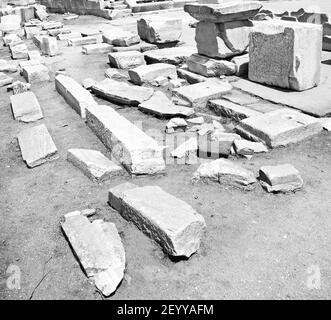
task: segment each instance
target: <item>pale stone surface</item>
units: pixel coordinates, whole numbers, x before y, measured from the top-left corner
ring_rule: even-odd
[[[77,214],[69,214],[64,216],[64,221],[60,224],[70,244],[89,278],[93,280],[96,287],[106,296],[108,296],[115,292],[123,278],[125,269],[125,252],[122,242],[115,224],[98,219],[90,223],[87,217],[83,216],[78,210]]]
[[[81,33],[79,32],[72,32],[68,33],[61,33],[57,35],[57,40],[63,41],[66,40],[73,39],[82,38]]]
[[[137,20],[137,28],[140,38],[150,43],[164,43],[178,41],[182,33],[182,19],[178,18],[173,18],[154,16],[151,15]]]
[[[40,29],[39,27],[24,27],[25,35],[28,40],[32,39],[34,35],[39,35],[41,30]]]
[[[322,124],[324,129],[328,131],[331,131],[331,118],[321,118],[320,120]]]
[[[9,35],[5,35],[3,38],[4,45],[7,46],[10,44],[15,42],[22,43],[22,40],[18,35],[14,34],[7,34]]]
[[[41,56],[39,50],[29,50],[28,53],[28,59],[31,60],[37,61],[38,60],[40,61],[41,60]]]
[[[194,53],[196,53],[196,49],[194,47],[186,46],[181,46],[177,47],[171,48],[166,48],[162,49],[149,51],[144,53],[146,61],[149,63],[167,63],[176,65],[180,65],[184,63],[185,63],[189,56],[190,56]]]
[[[69,46],[81,46],[91,44],[95,44],[101,41],[95,36],[89,36],[87,37],[83,37],[71,38],[67,39],[68,45]]]
[[[49,37],[43,36],[42,39],[42,53],[49,56],[54,56],[58,54],[58,48],[57,39],[53,37]]]
[[[14,95],[29,91],[31,86],[32,85],[28,83],[24,83],[20,81],[15,81],[9,86],[8,86],[7,90],[12,90]]]
[[[15,94],[10,97],[11,105],[13,113],[14,119],[24,122],[33,122],[43,118],[43,114],[39,103],[36,96],[33,92],[25,92],[23,93]]]
[[[253,23],[248,20],[241,20],[239,21],[235,21],[218,24],[202,21],[198,23],[196,30],[195,40],[197,44],[198,53],[213,58],[222,59],[232,57],[243,53],[248,49],[249,43],[249,35],[253,28]]]
[[[0,72],[9,72],[13,73],[17,71],[17,69],[18,69],[16,64],[2,59],[0,59]]]
[[[322,125],[318,119],[309,116],[295,110],[285,109],[281,109],[245,119],[240,122],[236,129],[240,135],[247,137],[249,140],[258,141],[262,141],[266,143],[266,145],[272,148],[298,142],[310,136],[317,134],[322,131]]]
[[[12,78],[8,76],[4,73],[0,72],[0,87],[8,85],[12,83],[13,82],[13,78]]]
[[[37,64],[33,65],[28,65],[23,67],[23,71],[22,71],[24,79],[31,84],[40,83],[38,82],[48,81],[50,80],[48,68],[46,66],[42,64]]]
[[[143,87],[130,85],[126,83],[117,81],[112,79],[105,79],[104,81],[98,82],[92,86],[92,92],[97,95],[109,101],[119,104],[129,105],[133,106],[137,106],[150,98],[153,94],[154,90],[149,88]]]
[[[185,80],[190,84],[194,84],[206,81],[208,78],[194,73],[185,69],[182,69],[180,68],[176,70],[179,77]]]
[[[116,46],[122,47],[126,47],[134,45],[140,43],[140,39],[138,35],[138,34],[120,29],[119,28],[115,28],[113,29],[104,31],[102,37],[104,43],[110,44]]]
[[[259,177],[262,187],[269,192],[281,192],[285,193],[288,192],[292,192],[301,189],[303,185],[303,180],[300,175],[296,168],[289,164],[282,164],[284,165],[270,166],[265,166],[261,167],[259,173]]]
[[[83,46],[82,48],[82,52],[87,55],[92,54],[108,53],[111,52],[113,50],[113,46],[105,43],[99,43],[95,44],[92,44]]]
[[[116,80],[127,80],[129,79],[128,75],[122,73],[115,68],[109,68],[105,70],[105,77]]]
[[[249,54],[243,54],[245,55],[237,56],[231,59],[231,62],[235,64],[236,66],[236,71],[235,75],[239,76],[240,77],[246,77],[248,76],[249,58]]]
[[[174,90],[173,93],[177,96],[186,100],[190,102],[191,106],[195,108],[205,108],[208,100],[221,98],[220,97],[224,94],[230,91],[232,88],[231,84],[220,80],[214,79],[216,80],[210,80],[203,82],[182,87]]]
[[[206,228],[204,218],[193,209],[190,205],[166,192],[158,186],[149,186],[132,188],[132,185],[127,189],[120,186],[109,189],[109,202],[111,206],[115,197],[116,208],[120,203],[120,208],[119,213],[127,220],[134,223],[140,230],[150,237],[163,248],[164,251],[170,255],[180,257],[182,256],[189,257],[198,250],[201,240]]]
[[[183,79],[171,79],[170,81],[169,79],[168,85],[168,89],[172,91],[173,90],[176,88],[178,88],[184,86],[186,83],[187,82]]]
[[[18,30],[19,28],[20,30],[21,18],[19,15],[13,14],[8,14],[10,15],[5,15],[1,17],[0,30],[4,32],[4,33]]]
[[[185,117],[194,114],[194,110],[191,108],[179,106],[174,105],[167,97],[165,94],[160,91],[155,91],[151,98],[139,104],[138,109],[144,112],[152,114],[158,117],[165,118],[177,117],[181,116]]]
[[[83,80],[83,84],[82,84],[85,89],[90,89],[93,85],[97,83],[97,81],[91,78],[87,78]]]
[[[177,117],[170,119],[168,123],[166,124],[166,128],[171,128],[184,127],[184,129],[187,125],[187,123],[184,119]]]
[[[62,23],[58,21],[46,21],[41,24],[43,30],[47,30],[54,29],[63,28],[63,23]]]
[[[285,21],[273,22],[259,22],[254,28],[255,31],[250,34],[249,67],[249,80],[274,86],[300,91],[306,90],[318,86],[320,81],[322,44],[322,27],[319,25],[305,23],[304,24]]]
[[[29,168],[35,167],[40,165],[47,161],[51,161],[57,159],[58,157],[57,149],[45,125],[43,124],[25,129],[19,133],[17,137],[21,151],[23,160],[24,160]]]
[[[201,117],[199,117],[187,119],[187,122],[194,124],[202,124],[204,123],[204,119],[201,115]]]
[[[168,79],[176,79],[177,77],[176,67],[173,65],[168,64],[164,63],[158,63],[154,64],[148,65],[143,65],[130,70],[129,71],[130,81],[138,85],[142,85],[144,83],[149,83],[154,80],[158,77],[162,76],[167,78]]]
[[[11,42],[9,45],[10,52],[12,57],[12,59],[28,59],[28,49],[25,43],[15,42]]]
[[[86,111],[87,124],[97,136],[111,152],[112,156],[119,161],[132,175],[164,173],[165,165],[162,155],[163,151],[163,147],[158,145],[158,143],[133,124],[110,107],[99,105],[97,106],[89,106]]]
[[[224,75],[228,76],[236,73],[237,69],[236,65],[230,61],[224,60],[218,60],[199,55],[200,54],[194,54],[189,57],[186,63],[189,71],[193,72],[206,77],[218,77]]]
[[[218,99],[216,100],[210,100],[208,103],[208,107],[213,110],[217,115],[221,115],[236,121],[239,121],[243,119],[260,115],[261,113],[244,106],[234,103],[224,99]]]
[[[63,97],[66,101],[82,118],[86,118],[86,108],[91,105],[97,105],[97,104],[90,92],[85,89],[77,82],[73,79],[67,76],[63,75],[58,75],[55,79],[55,85],[56,89]]]
[[[67,155],[67,160],[82,171],[85,175],[93,181],[99,182],[103,182],[109,180],[114,176],[120,175],[123,173],[123,169],[105,156],[99,151],[86,149],[69,149]]]
[[[190,14],[191,16],[200,21],[207,21],[217,23],[221,23],[231,21],[246,20],[251,18],[255,16],[259,11],[262,7],[261,3],[257,1],[240,1],[234,2],[230,1],[232,2],[217,4],[188,4],[184,6],[184,11]]]
[[[113,52],[108,54],[109,60],[111,65],[114,67],[121,69],[129,69],[137,67],[146,64],[143,54],[137,51],[130,51],[126,52]]]
[[[234,142],[234,148],[235,152],[239,155],[252,155],[255,153],[263,153],[268,152],[268,150],[266,146],[263,143],[259,142],[254,142],[243,139],[236,139]]]

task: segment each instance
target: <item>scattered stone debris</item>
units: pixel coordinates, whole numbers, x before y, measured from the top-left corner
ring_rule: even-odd
[[[59,156],[58,155],[57,149],[45,125],[41,124],[36,126],[25,129],[19,133],[17,137],[21,151],[23,160],[24,160],[29,168],[32,168],[40,165],[48,161],[56,160]]]
[[[99,182],[103,182],[109,180],[114,176],[120,175],[123,173],[123,169],[112,161],[106,157],[100,152],[95,150],[81,149],[69,149],[67,155],[67,160],[77,167],[89,178],[93,181]]]
[[[105,70],[105,77],[116,80],[129,80],[129,76],[118,71],[118,69],[114,68],[109,68]]]
[[[191,137],[186,141],[178,146],[175,150],[173,150],[170,154],[172,157],[180,159],[184,158],[185,164],[194,164],[198,163],[197,153],[198,147],[198,141],[196,137]]]
[[[42,53],[45,55],[50,56],[54,56],[58,54],[58,46],[56,38],[52,37],[43,36],[42,39]]]
[[[87,276],[93,280],[96,287],[101,291],[103,295],[108,296],[115,292],[117,288],[120,284],[123,278],[125,269],[125,253],[123,245],[117,229],[114,223],[104,221],[99,219],[89,222],[88,218],[78,211],[74,214],[70,213],[64,216],[64,221],[60,224],[69,242],[85,271]]]
[[[102,36],[103,42],[112,45],[120,47],[127,47],[140,43],[140,39],[138,35],[138,34],[120,29],[119,28],[115,28],[113,29],[104,31]]]
[[[282,164],[284,165],[272,166],[264,166],[260,168],[259,177],[262,186],[266,191],[271,192],[281,192],[283,193],[296,191],[302,188],[303,184],[303,180],[300,175],[296,168],[289,164]]]
[[[134,223],[140,230],[150,237],[162,247],[165,252],[172,256],[181,257],[189,257],[198,250],[203,235],[205,231],[206,225],[203,217],[194,210],[190,205],[166,192],[158,186],[152,186],[138,187],[132,184],[121,184],[109,190],[109,204],[115,209],[127,220]]]

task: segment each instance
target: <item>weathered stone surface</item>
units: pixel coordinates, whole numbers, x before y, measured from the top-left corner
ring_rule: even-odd
[[[150,43],[166,43],[171,42],[178,41],[182,33],[182,19],[178,18],[172,18],[155,16],[143,17],[137,21],[137,28],[140,38]]]
[[[67,39],[68,45],[69,46],[81,46],[91,44],[95,44],[101,41],[95,36],[89,36],[87,37],[83,37],[71,38]]]
[[[177,96],[186,100],[190,102],[191,106],[195,108],[205,108],[207,104],[208,100],[221,98],[220,97],[224,94],[230,91],[233,87],[227,82],[215,79],[203,82],[182,87],[174,90],[173,93]]]
[[[69,149],[67,155],[67,160],[82,171],[85,175],[93,181],[98,182],[103,182],[109,180],[114,176],[120,175],[123,173],[123,169],[105,156],[100,152],[95,150],[83,149]]]
[[[120,204],[120,208],[119,213],[127,220],[134,223],[138,228],[162,247],[165,252],[172,256],[182,256],[189,257],[198,250],[206,225],[203,217],[194,210],[190,205],[166,192],[158,186],[148,186],[124,189],[121,185],[109,190],[109,204],[113,207],[113,200],[115,197],[115,208]]]
[[[43,114],[39,103],[36,96],[33,92],[26,92],[22,93],[16,94],[10,96],[11,105],[13,114],[15,120],[18,120],[24,122],[33,122],[43,118]]]
[[[300,24],[286,21],[274,22],[267,22],[260,22],[254,27],[255,31],[250,34],[249,67],[249,79],[253,81],[279,87],[300,91],[306,90],[314,87],[318,85],[320,81],[322,42],[322,26],[311,24]]]
[[[137,127],[110,107],[98,105],[99,106],[89,106],[86,111],[87,124],[97,136],[111,152],[112,156],[116,159],[133,175],[163,173],[165,169],[165,164],[162,157],[163,147],[159,146],[156,141],[147,135]]]
[[[49,56],[54,56],[58,54],[58,46],[56,38],[43,36],[42,39],[42,53]]]
[[[82,52],[85,54],[90,55],[88,54],[93,54],[108,53],[113,51],[113,46],[105,43],[97,43],[99,44],[94,44],[86,45],[82,47]]]
[[[151,98],[139,104],[138,109],[144,112],[149,113],[161,118],[184,117],[194,114],[194,110],[191,108],[179,106],[174,105],[167,97],[165,94],[160,91],[155,91]]]
[[[268,150],[266,146],[263,143],[259,142],[254,142],[243,139],[236,139],[233,144],[235,152],[239,155],[252,155],[255,153],[263,153],[268,152]]]
[[[185,69],[180,68],[176,70],[179,77],[185,80],[190,84],[194,84],[206,81],[208,78],[194,73]]]
[[[146,61],[150,64],[153,63],[167,63],[176,65],[180,65],[184,63],[185,63],[189,56],[190,56],[194,53],[196,53],[196,49],[194,47],[184,46],[180,46],[178,47],[170,48],[166,48],[162,49],[149,51],[145,53],[144,53]]]
[[[321,122],[324,129],[328,131],[331,131],[331,118],[321,118],[320,121]]]
[[[253,23],[248,20],[242,20],[238,21],[235,21],[217,24],[213,23],[200,21],[197,26],[196,31],[195,40],[197,44],[198,53],[212,58],[223,59],[235,56],[243,53],[248,50],[249,42],[249,35],[253,28]]]
[[[58,21],[46,21],[41,24],[43,30],[47,30],[54,29],[63,28],[63,23]]]
[[[28,83],[24,83],[20,81],[16,81],[11,84],[11,85],[7,87],[7,91],[10,90],[12,90],[14,95],[29,91],[31,86],[32,85]]]
[[[127,74],[125,74],[121,73],[118,69],[114,68],[109,68],[105,70],[105,77],[116,80],[129,80],[129,78]]]
[[[184,86],[186,83],[187,85],[186,80],[182,79],[171,79],[170,81],[169,79],[168,86],[168,90],[172,90],[171,91],[177,88]]]
[[[39,50],[29,50],[28,53],[28,59],[31,60],[37,61],[38,60],[40,61],[41,60],[41,56]]]
[[[111,295],[117,288],[123,279],[125,267],[125,251],[115,224],[98,219],[90,223],[87,217],[82,215],[79,211],[74,214],[70,213],[64,216],[64,221],[60,224],[69,242],[85,271],[87,276],[93,280],[96,287],[106,296]]]
[[[135,68],[139,66],[147,64],[146,63],[143,54],[137,51],[129,51],[127,52],[113,52],[108,54],[109,59],[111,66],[121,69],[128,69]]]
[[[39,35],[41,30],[40,29],[39,27],[24,27],[25,35],[28,40],[32,39],[34,35]]]
[[[245,55],[237,56],[231,59],[231,62],[235,64],[236,66],[236,71],[235,75],[241,77],[246,77],[248,76],[249,58],[249,54],[243,54]]]
[[[188,58],[186,63],[187,63],[188,70],[194,73],[207,77],[218,77],[224,75],[228,76],[236,73],[237,69],[236,65],[230,61],[224,60],[218,60],[210,58],[196,54],[194,54]]]
[[[201,164],[197,170],[194,174],[192,180],[194,182],[200,181],[209,182],[207,181],[219,182],[220,184],[244,187],[254,184],[256,180],[254,173],[248,170],[229,160],[223,159],[218,159],[213,161]]]
[[[297,169],[289,164],[282,164],[284,165],[270,166],[265,166],[261,167],[259,173],[259,177],[262,187],[269,192],[281,192],[285,193],[288,192],[292,192],[301,189],[303,185],[303,181]]]
[[[8,34],[3,37],[3,41],[5,46],[10,46],[8,45],[15,42],[22,43],[22,39],[16,34]]]
[[[61,33],[57,35],[57,40],[63,41],[66,40],[66,41],[70,39],[73,39],[82,38],[82,37],[80,32],[72,32],[68,33]]]
[[[84,79],[82,84],[85,89],[91,89],[92,86],[97,83],[97,81],[91,78],[87,78],[85,79]]]
[[[38,82],[48,81],[50,80],[48,68],[45,65],[41,64],[37,64],[33,65],[27,65],[23,67],[23,71],[22,71],[24,79],[31,84],[40,83]]]
[[[322,126],[319,120],[317,119],[294,110],[285,109],[281,109],[242,120],[236,128],[240,135],[247,137],[249,140],[258,141],[262,141],[266,143],[266,145],[272,148],[298,142],[310,136],[317,134],[322,131]]]
[[[213,110],[217,115],[221,115],[236,121],[239,121],[243,119],[260,115],[261,113],[244,106],[234,103],[224,99],[218,99],[216,100],[210,100],[208,103],[208,107]]]
[[[24,130],[20,132],[17,136],[23,159],[26,163],[29,168],[35,167],[40,165],[47,161],[51,161],[57,159],[58,157],[57,149],[45,125],[41,124]]]
[[[30,66],[34,66],[42,64],[39,58],[37,61],[37,59],[33,59],[31,60],[23,61],[19,62],[18,67],[19,65],[20,74],[23,75],[23,69],[26,67]]]
[[[20,29],[21,19],[22,18],[18,15],[14,14],[8,14],[10,15],[5,15],[1,17],[0,30],[5,33],[8,33]]]
[[[8,85],[12,83],[13,82],[13,78],[12,78],[8,76],[4,73],[0,72],[0,87]]]
[[[28,59],[28,51],[27,47],[25,43],[15,42],[11,42],[9,45],[10,52],[12,57],[12,59]]]
[[[177,77],[176,67],[173,65],[162,63],[158,63],[154,64],[148,65],[143,65],[130,70],[129,71],[130,81],[138,85],[142,85],[144,83],[149,83],[154,80],[158,77],[162,76],[167,78],[170,79],[176,79]]]
[[[231,2],[219,4],[188,4],[184,6],[184,11],[190,14],[191,16],[200,21],[207,21],[215,23],[221,23],[231,21],[246,20],[254,17],[259,11],[262,7],[261,3],[257,1],[238,1],[236,2]]]
[[[153,94],[154,90],[146,87],[133,86],[126,83],[117,81],[112,79],[106,79],[100,82],[99,82],[92,86],[92,92],[101,97],[109,101],[114,103],[135,106],[137,106],[150,98]]]
[[[17,71],[17,65],[11,62],[4,60],[0,59],[0,72],[9,72],[13,73]]]
[[[78,83],[73,79],[67,76],[63,75],[58,75],[55,79],[55,85],[56,89],[63,97],[66,101],[82,118],[86,118],[86,108],[91,105],[97,105],[97,104],[90,92],[85,89]]]
[[[196,137],[191,137],[186,141],[178,146],[175,150],[173,150],[170,154],[172,157],[180,159],[185,157],[185,163],[193,163],[191,162],[197,163],[197,159],[198,141]]]
[[[140,39],[138,35],[138,34],[120,29],[118,28],[114,28],[116,29],[108,30],[104,31],[104,32],[102,36],[103,42],[109,44],[116,46],[122,47],[126,47],[134,45],[140,43]]]

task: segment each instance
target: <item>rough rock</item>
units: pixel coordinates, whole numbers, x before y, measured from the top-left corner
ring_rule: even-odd
[[[95,44],[101,41],[95,36],[89,36],[87,37],[83,37],[71,38],[67,39],[68,45],[69,46],[81,46],[91,44]]]
[[[82,171],[85,175],[93,181],[98,182],[103,182],[109,180],[113,177],[119,175],[123,174],[123,169],[105,156],[99,151],[86,149],[69,149],[67,155],[67,160]]]
[[[115,198],[115,207],[120,207],[119,213],[127,220],[134,223],[140,230],[150,237],[162,247],[165,252],[172,256],[182,257],[181,256],[189,257],[198,250],[203,235],[205,231],[206,225],[203,217],[194,210],[190,205],[166,192],[158,186],[149,186],[132,188],[132,186],[127,189],[121,185],[109,190],[109,203],[112,207]]]
[[[57,159],[58,157],[57,149],[45,125],[42,124],[37,126],[32,127],[22,130],[17,136],[23,159],[26,163],[29,168],[32,168],[41,165],[47,161],[51,161]]]
[[[118,29],[114,28],[116,29],[104,31],[104,32],[102,36],[103,42],[109,44],[116,46],[123,47],[127,47],[140,43],[140,39],[138,35],[138,34],[131,32]]]
[[[27,47],[25,43],[15,42],[11,42],[9,45],[10,52],[12,57],[12,59],[28,59],[28,51]]]
[[[37,61],[38,60],[40,61],[41,60],[41,56],[39,50],[29,50],[28,53],[28,59],[31,60]]]
[[[190,84],[194,84],[206,81],[208,78],[194,73],[185,69],[181,68],[180,68],[176,70],[179,77],[185,80]]]
[[[29,91],[31,86],[32,85],[28,83],[24,83],[20,81],[16,81],[7,87],[7,91],[12,90],[14,95]]]
[[[163,147],[158,145],[156,141],[110,107],[99,105],[97,106],[89,106],[86,111],[87,124],[91,129],[110,151],[112,156],[119,161],[132,175],[164,173],[165,165],[162,155],[163,151]]]
[[[41,82],[48,81],[50,80],[48,68],[45,65],[41,64],[36,64],[32,65],[27,65],[23,67],[23,71],[22,71],[24,79],[31,84],[39,83]]]
[[[116,68],[123,69],[131,69],[146,64],[143,54],[137,51],[129,51],[125,52],[113,52],[108,54],[110,65]]]
[[[191,137],[186,141],[178,146],[177,148],[173,150],[170,154],[172,157],[180,159],[185,157],[185,162],[186,164],[190,164],[197,163],[197,159],[198,141],[196,137]]]
[[[254,142],[243,139],[236,139],[233,144],[236,154],[245,156],[246,155],[252,155],[256,153],[262,153],[269,152],[267,148],[263,143],[259,142]]]
[[[82,47],[82,51],[83,53],[88,55],[91,54],[109,53],[109,52],[113,51],[113,46],[105,43],[96,43],[98,44],[94,44],[86,45]]]
[[[269,192],[281,192],[283,193],[296,191],[302,188],[303,184],[303,181],[297,169],[289,164],[282,164],[284,165],[270,166],[265,166],[261,167],[259,173],[259,177],[262,187]]]
[[[120,72],[115,68],[109,68],[105,70],[105,77],[116,80],[129,80],[129,79],[128,75],[124,74]]]

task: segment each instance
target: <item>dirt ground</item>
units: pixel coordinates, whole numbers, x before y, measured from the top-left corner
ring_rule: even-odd
[[[0,87],[0,299],[103,299],[81,269],[60,229],[59,220],[64,213],[89,207],[99,209],[96,217],[114,222],[119,230],[125,247],[127,263],[125,278],[115,294],[108,299],[331,299],[331,219],[329,215],[331,206],[331,134],[324,132],[300,143],[283,148],[276,149],[267,154],[254,156],[251,160],[233,160],[258,173],[259,166],[291,163],[300,171],[305,182],[303,190],[294,194],[282,195],[267,194],[258,184],[253,191],[245,191],[214,184],[191,184],[190,180],[198,165],[167,165],[165,176],[132,178],[127,175],[99,185],[92,182],[66,160],[67,148],[84,148],[97,149],[109,156],[105,147],[72,109],[55,90],[54,73],[57,69],[65,68],[68,74],[78,81],[90,77],[101,81],[104,77],[104,70],[108,67],[106,55],[82,55],[79,47],[68,47],[62,42],[60,56],[45,59],[53,74],[50,82],[32,86],[32,91],[36,94],[44,112],[44,119],[38,122],[46,124],[59,151],[60,159],[29,170],[22,159],[16,136],[19,131],[35,124],[25,124],[13,120],[9,100],[10,93]],[[165,255],[160,248],[134,226],[126,221],[107,204],[107,189],[122,182],[132,181],[139,185],[157,185],[193,206],[205,218],[207,229],[199,251],[188,260],[174,262]],[[120,25],[127,29],[134,28],[136,18],[131,17],[121,20],[109,21],[95,17],[87,16],[68,23],[74,29],[91,28],[106,24]],[[166,122],[144,114],[133,108],[111,105],[131,121],[142,121],[144,131],[151,128],[163,129]],[[6,272],[10,265],[16,265],[21,273],[20,289],[9,290],[5,284],[9,276]],[[309,269],[321,271],[320,289],[309,288]],[[295,1],[278,4],[279,11],[291,6],[298,9],[309,1]],[[185,26],[183,41],[194,45],[194,30]],[[321,0],[321,8],[331,14],[331,5]],[[9,58],[8,49],[0,48],[0,58]],[[181,12],[185,23],[191,21],[189,16]],[[99,103],[112,105],[104,101],[97,99]],[[59,14],[54,19],[62,19]]]

